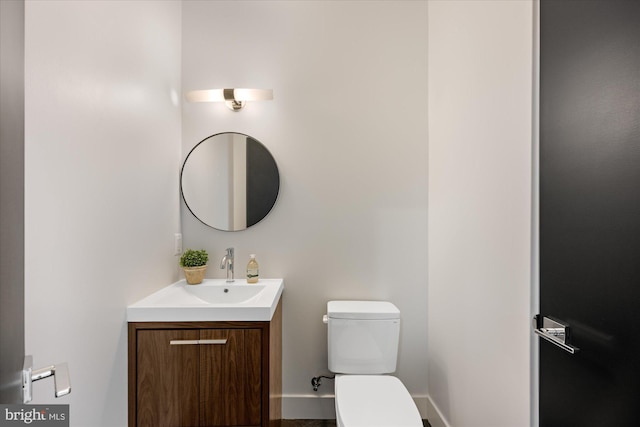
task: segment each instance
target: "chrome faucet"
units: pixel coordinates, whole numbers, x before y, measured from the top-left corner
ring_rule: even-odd
[[[226,253],[221,260],[220,269],[226,269],[226,282],[234,282],[234,248],[227,248]]]

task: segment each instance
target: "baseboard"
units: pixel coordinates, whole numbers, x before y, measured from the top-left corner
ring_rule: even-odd
[[[316,394],[311,394],[307,395],[282,395],[282,415],[283,419],[335,419],[334,398],[333,394],[322,395]]]
[[[451,427],[437,406],[432,400],[430,396],[426,396],[426,417],[429,421],[431,427]]]
[[[305,395],[282,395],[282,413],[283,419],[335,419],[335,403],[333,394],[320,395],[316,394],[309,394]],[[420,395],[412,396],[422,418],[431,420],[428,416],[429,400],[428,396]],[[440,427],[441,425],[435,425],[431,423],[432,427]],[[444,426],[449,427],[445,423]]]

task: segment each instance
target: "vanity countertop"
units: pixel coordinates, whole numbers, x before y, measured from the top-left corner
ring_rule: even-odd
[[[284,279],[261,279],[255,284],[248,284],[245,279],[239,279],[229,283],[222,279],[206,279],[199,285],[188,285],[185,280],[181,280],[155,292],[154,293],[127,307],[127,322],[170,322],[193,321],[270,321],[275,311],[282,294],[284,283]]]

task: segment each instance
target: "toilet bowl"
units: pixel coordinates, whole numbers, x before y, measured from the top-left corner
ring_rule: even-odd
[[[335,404],[337,427],[420,427],[424,426],[417,408],[409,393],[401,381],[396,377],[385,375],[337,375],[335,384],[336,394]]]
[[[328,344],[329,369],[336,374],[335,385],[335,402],[337,427],[422,427],[423,423],[415,403],[403,383],[396,377],[388,375],[396,371],[400,321],[400,312],[392,303],[381,301],[331,301],[327,304]]]

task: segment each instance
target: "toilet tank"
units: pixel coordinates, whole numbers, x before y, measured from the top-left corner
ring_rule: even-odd
[[[335,373],[352,374],[382,374],[395,372],[396,368],[400,325],[400,313],[397,307],[390,302],[378,301],[330,301],[327,305],[327,312],[326,321],[328,325],[328,364],[329,370]]]

